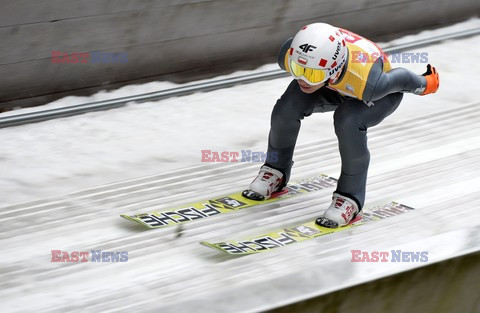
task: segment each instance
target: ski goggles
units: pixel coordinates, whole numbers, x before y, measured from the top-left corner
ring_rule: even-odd
[[[329,70],[325,69],[314,69],[305,67],[291,59],[289,65],[291,74],[296,78],[304,78],[309,84],[314,85],[318,85],[324,82],[329,78],[328,75]]]

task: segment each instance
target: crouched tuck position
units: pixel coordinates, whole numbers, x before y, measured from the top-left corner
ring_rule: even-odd
[[[439,86],[439,77],[434,67],[428,65],[426,73],[419,76],[404,68],[392,69],[389,60],[380,48],[371,41],[352,32],[322,23],[315,23],[303,27],[296,35],[285,42],[280,51],[278,61],[280,67],[290,73],[294,79],[274,107],[271,117],[271,127],[268,140],[268,155],[276,155],[275,162],[269,160],[261,167],[258,175],[243,193],[245,197],[256,200],[268,199],[276,192],[281,190],[289,180],[293,163],[292,158],[302,119],[316,112],[334,111],[334,126],[341,158],[341,173],[330,205],[321,219],[330,227],[346,226],[361,211],[365,200],[366,185],[370,156],[367,144],[367,129],[378,124],[398,108],[405,91],[418,95],[424,95],[436,92]]]

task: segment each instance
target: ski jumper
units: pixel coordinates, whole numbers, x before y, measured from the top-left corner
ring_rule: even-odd
[[[348,51],[348,58],[343,70],[338,79],[333,83],[321,88],[314,93],[308,94],[301,91],[297,79],[291,82],[284,93],[274,106],[271,116],[271,125],[268,144],[268,156],[275,152],[278,157],[275,161],[269,160],[266,165],[279,170],[285,175],[284,185],[288,182],[293,164],[292,158],[302,119],[318,112],[334,111],[334,126],[341,158],[341,172],[338,182],[336,192],[355,200],[361,209],[364,205],[367,176],[370,158],[370,154],[367,146],[367,129],[378,124],[397,109],[403,97],[403,92],[422,94],[426,86],[426,79],[404,68],[391,69],[390,62],[381,49],[369,40],[346,30],[340,29],[345,38]],[[282,69],[289,71],[287,59],[292,37],[283,44],[278,57],[278,63]]]

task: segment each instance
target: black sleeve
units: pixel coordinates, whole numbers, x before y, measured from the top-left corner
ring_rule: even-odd
[[[389,94],[400,92],[408,92],[417,94],[421,94],[426,85],[426,81],[424,77],[416,74],[411,71],[404,68],[397,68],[393,69],[389,72],[383,72],[383,62],[379,58],[372,67],[368,77],[366,86],[363,93],[363,100],[367,102],[374,101],[382,98]]]
[[[293,38],[294,37],[290,38],[286,41],[285,41],[280,50],[278,56],[277,62],[281,69],[286,70],[285,67],[284,62],[285,56],[289,49],[293,40]]]

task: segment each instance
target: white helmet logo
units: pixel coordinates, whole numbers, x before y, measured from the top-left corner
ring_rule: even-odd
[[[303,44],[298,47],[305,53],[309,53],[307,52],[312,51],[318,47],[311,45],[307,44]]]

